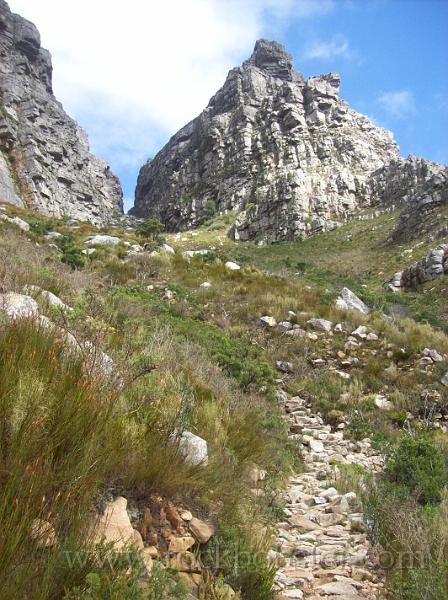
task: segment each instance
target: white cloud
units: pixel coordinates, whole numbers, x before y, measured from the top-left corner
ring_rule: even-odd
[[[170,135],[200,112],[214,92],[222,85],[227,71],[249,55],[257,38],[273,31],[289,18],[307,18],[332,10],[335,0],[126,0],[38,0],[9,0],[11,9],[36,23],[41,33],[43,45],[50,49],[53,57],[55,94],[63,103],[67,111],[87,128],[94,150],[108,157],[115,147],[118,162],[140,161],[143,155],[154,151]]]
[[[350,48],[348,39],[342,35],[335,35],[330,41],[320,41],[316,40],[311,43],[305,48],[304,55],[304,59],[330,60],[338,57],[347,58],[345,59],[354,58],[354,55]]]
[[[408,90],[397,90],[399,91],[384,92],[378,96],[377,101],[378,103],[389,116],[400,119],[406,119],[416,115],[417,109],[414,96],[412,92]]]

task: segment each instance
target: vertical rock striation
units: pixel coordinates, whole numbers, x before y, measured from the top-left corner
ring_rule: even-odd
[[[12,13],[4,0],[0,0],[0,200],[38,210],[54,216],[66,215],[100,224],[115,212],[122,212],[122,192],[118,178],[112,174],[107,163],[90,154],[86,133],[64,111],[62,106],[53,95],[51,53],[41,47],[39,32],[33,24],[18,15]]]
[[[442,167],[421,159],[401,159],[391,133],[374,125],[368,118],[352,110],[339,96],[340,78],[332,73],[306,79],[292,67],[292,58],[279,43],[259,39],[251,57],[239,67],[231,70],[222,88],[213,96],[205,110],[176,134],[155,158],[142,167],[137,183],[134,215],[153,216],[162,220],[170,231],[198,226],[217,212],[235,209],[239,212],[232,234],[234,238],[242,240],[262,238],[271,241],[297,238],[332,228],[354,215],[359,208],[380,203],[399,203]]]

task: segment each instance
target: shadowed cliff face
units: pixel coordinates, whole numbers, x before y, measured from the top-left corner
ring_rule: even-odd
[[[134,213],[139,216],[154,216],[162,220],[170,231],[198,226],[215,213],[233,209],[240,211],[232,232],[234,239],[263,239],[274,241],[297,238],[335,227],[362,207],[382,202],[388,188],[383,180],[389,164],[395,164],[394,180],[399,182],[397,196],[401,198],[408,183],[420,178],[424,170],[404,165],[391,133],[375,126],[368,118],[352,110],[339,97],[340,78],[333,73],[305,79],[293,68],[291,57],[279,43],[259,39],[251,57],[240,67],[231,70],[225,83],[201,114],[177,133],[153,160],[142,167],[137,183]],[[433,174],[439,167],[428,162],[428,173]],[[395,175],[404,168],[403,177]]]
[[[118,178],[112,174],[107,163],[90,154],[86,133],[64,111],[52,93],[52,69],[50,52],[40,47],[40,34],[32,23],[11,12],[6,2],[0,0],[0,200],[32,208],[57,216],[67,215],[99,224],[114,212],[122,212],[122,192]]]

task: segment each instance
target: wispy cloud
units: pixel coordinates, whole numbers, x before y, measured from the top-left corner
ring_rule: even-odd
[[[304,58],[310,60],[310,59],[319,60],[330,60],[339,57],[347,59],[355,58],[355,55],[350,48],[349,41],[344,35],[335,35],[330,41],[323,41],[315,40],[309,43],[304,52]]]
[[[406,119],[415,116],[417,112],[417,109],[414,94],[408,90],[398,90],[396,91],[384,92],[379,95],[377,99],[377,102],[380,106],[389,116],[400,119]]]

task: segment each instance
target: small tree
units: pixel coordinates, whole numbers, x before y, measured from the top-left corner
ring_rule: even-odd
[[[157,237],[164,229],[164,224],[159,221],[159,219],[151,218],[144,221],[144,223],[139,226],[136,230],[137,234],[153,242]]]

